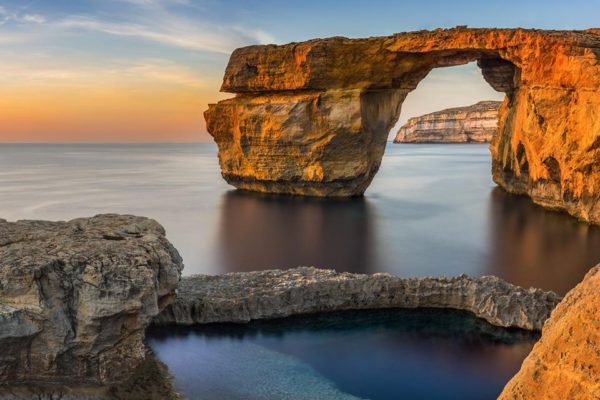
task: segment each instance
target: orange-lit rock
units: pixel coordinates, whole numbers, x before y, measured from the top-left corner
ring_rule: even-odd
[[[433,68],[457,65],[477,60],[484,78],[493,88],[507,94],[499,113],[499,131],[491,143],[493,179],[508,191],[527,194],[538,204],[567,211],[573,215],[593,223],[600,223],[600,36],[595,31],[551,31],[512,29],[457,29],[421,31],[364,39],[331,38],[284,45],[250,46],[233,51],[221,89],[239,95],[210,106],[205,113],[208,129],[219,146],[219,157],[224,178],[236,187],[257,191],[320,196],[341,196],[362,195],[380,166],[389,131],[398,119],[403,100]]]
[[[582,282],[568,293],[555,309],[544,325],[541,338],[525,360],[520,370],[507,385],[499,398],[501,400],[523,400],[528,399],[544,400],[567,399],[571,400],[584,399],[600,399],[600,265],[590,271]]]

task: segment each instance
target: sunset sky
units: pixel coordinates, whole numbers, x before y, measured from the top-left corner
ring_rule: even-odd
[[[600,25],[600,0],[540,1],[397,1],[305,0],[301,1],[137,0],[0,0],[0,142],[194,142],[211,140],[205,130],[202,114],[209,104],[229,96],[218,91],[229,54],[235,47],[264,43],[284,43],[317,37],[338,36],[359,37],[390,34],[403,31],[462,25],[485,27],[530,27],[564,29],[582,29]],[[433,71],[408,98],[403,109],[402,121],[408,117],[450,106],[464,105],[483,99],[501,97],[484,82],[478,69],[474,65]]]

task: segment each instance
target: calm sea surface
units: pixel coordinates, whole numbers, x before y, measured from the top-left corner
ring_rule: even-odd
[[[580,281],[588,269],[600,261],[600,229],[583,224],[563,214],[542,210],[525,198],[508,195],[494,185],[490,177],[490,155],[486,145],[388,145],[381,169],[363,198],[333,200],[264,196],[234,191],[221,179],[215,145],[0,145],[0,219],[68,219],[108,212],[136,214],[153,217],[165,226],[169,238],[184,257],[185,274],[241,271],[311,265],[365,273],[388,271],[400,276],[495,274],[515,284],[550,289],[563,294]],[[444,312],[405,312],[399,311],[313,317],[246,325],[162,330],[150,334],[149,343],[174,376],[177,387],[193,399],[340,399],[371,398],[447,399],[450,392],[465,400],[494,398],[530,349],[533,338],[518,333],[504,336],[468,316]]]
[[[265,196],[235,191],[222,180],[216,157],[216,146],[210,144],[194,145],[0,145],[0,219],[68,219],[108,212],[137,214],[155,218],[165,226],[168,236],[184,257],[185,274],[227,272],[311,265],[355,272],[390,272],[402,276],[451,275],[463,273],[474,275],[494,274],[519,285],[540,287],[564,293],[578,282],[589,268],[600,261],[600,230],[578,222],[569,216],[541,209],[525,198],[509,195],[495,187],[490,177],[490,156],[486,145],[388,145],[381,169],[363,198],[333,200]]]

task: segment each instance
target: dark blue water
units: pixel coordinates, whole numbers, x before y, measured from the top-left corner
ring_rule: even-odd
[[[175,386],[191,399],[279,400],[284,399],[444,399],[479,400],[496,398],[506,383],[517,370],[536,337],[522,331],[508,331],[492,327],[466,313],[446,310],[379,310],[328,314],[271,321],[258,321],[245,325],[213,325],[195,328],[161,328],[150,331],[148,342],[160,359],[167,364],[175,379]]]

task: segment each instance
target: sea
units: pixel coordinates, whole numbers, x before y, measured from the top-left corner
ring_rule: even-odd
[[[577,284],[591,267],[600,262],[600,229],[580,222],[566,214],[542,209],[527,198],[506,193],[492,182],[490,153],[486,144],[388,144],[379,173],[363,197],[344,199],[304,198],[258,194],[235,190],[221,178],[215,144],[0,144],[0,218],[64,220],[104,213],[120,213],[147,216],[160,222],[185,261],[184,275],[205,274],[310,266],[360,273],[387,272],[404,277],[470,274],[474,276],[495,275],[517,285],[552,290],[562,295]],[[528,353],[536,337],[525,333],[494,330],[469,314],[429,310],[392,310],[320,315],[239,325],[157,329],[149,332],[148,343],[173,376],[176,387],[190,399],[485,399],[494,399]]]

